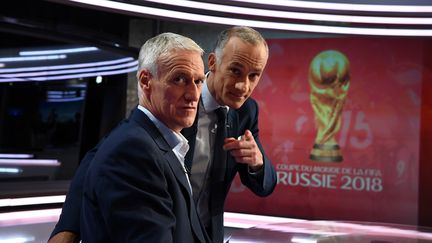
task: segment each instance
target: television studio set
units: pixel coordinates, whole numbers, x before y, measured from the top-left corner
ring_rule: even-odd
[[[5,0],[0,10],[0,243],[148,242],[311,243],[403,243],[432,242],[432,0],[269,0],[41,0],[37,1]],[[193,59],[163,58],[178,52],[168,49],[148,54],[157,61],[156,71],[166,64],[181,75],[166,86],[153,84],[169,74],[150,75],[147,83],[144,69],[148,52],[140,53],[148,42],[164,33],[189,38],[202,49],[202,65],[188,64],[178,67],[175,62],[193,63]],[[169,101],[155,94],[167,95],[194,85],[200,84],[191,123],[179,133],[166,122],[177,117],[162,116],[166,105],[174,114],[180,114]],[[140,115],[153,124],[158,138],[146,138],[153,144],[167,143],[172,147],[160,153],[151,146],[139,156],[127,151],[142,145],[121,143],[139,136],[139,132],[126,133],[134,118]],[[210,102],[228,108],[225,126],[225,145],[217,143],[217,116],[204,114]],[[167,139],[167,132],[187,141],[188,148],[182,155]],[[229,29],[238,28],[249,31],[232,37]],[[253,163],[243,146],[255,151]],[[183,44],[168,48],[192,48],[182,38]],[[262,45],[265,54],[262,58],[255,50]],[[138,163],[135,157],[156,159]],[[247,86],[241,97],[234,90]],[[200,81],[189,69],[199,70]],[[238,146],[232,150],[227,140]],[[254,32],[254,38],[243,36]],[[225,52],[232,43],[232,52]],[[141,97],[151,97],[143,103]],[[200,132],[204,126],[207,136]]]

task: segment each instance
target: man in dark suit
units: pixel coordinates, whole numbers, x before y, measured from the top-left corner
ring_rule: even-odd
[[[224,234],[223,221],[224,203],[233,179],[238,172],[242,183],[258,196],[266,196],[272,193],[276,184],[276,174],[271,162],[266,156],[259,140],[258,123],[258,107],[256,101],[249,97],[257,85],[265,68],[269,54],[267,44],[261,34],[249,27],[232,27],[221,32],[218,38],[214,52],[209,54],[208,65],[209,72],[204,83],[199,107],[198,116],[193,126],[182,131],[190,143],[191,149],[186,157],[186,163],[193,161],[191,168],[191,179],[194,195],[194,199],[197,205],[199,214],[212,241],[218,243],[223,241]],[[225,127],[226,138],[222,148],[229,153],[225,156],[219,149],[216,140],[218,135],[211,128],[216,128],[220,119],[214,112],[220,109],[228,109]]]
[[[194,199],[201,219],[205,226],[206,230],[213,242],[222,242],[224,237],[223,224],[223,210],[225,199],[235,175],[239,173],[242,183],[252,190],[257,196],[266,196],[272,193],[276,184],[276,174],[271,162],[266,156],[259,140],[258,123],[258,105],[250,96],[260,79],[268,58],[268,47],[262,36],[256,31],[247,27],[233,27],[224,31],[219,35],[214,52],[209,55],[209,69],[200,102],[198,115],[193,126],[181,131],[189,141],[190,147],[185,159],[185,163],[190,173]],[[75,237],[79,224],[76,219],[76,212],[80,211],[79,204],[82,188],[80,184],[82,171],[86,170],[95,150],[91,150],[82,162],[72,182],[59,222],[53,232],[50,243],[63,242],[53,240]],[[228,154],[218,150],[215,146],[215,129],[218,119],[213,112],[221,106],[228,109],[226,125],[226,138],[223,147]],[[213,154],[223,154],[222,158],[213,158]]]
[[[129,117],[111,132],[99,146],[87,170],[84,180],[80,226],[82,242],[98,243],[119,242],[210,242],[199,219],[193,199],[189,179],[184,166],[184,157],[189,148],[187,140],[179,133],[183,128],[191,126],[195,120],[202,83],[205,77],[202,56],[203,50],[191,39],[172,33],[164,33],[148,40],[140,50],[138,78],[139,104]]]

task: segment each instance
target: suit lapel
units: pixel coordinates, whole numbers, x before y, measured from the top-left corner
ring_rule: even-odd
[[[227,135],[228,137],[232,137],[236,138],[241,134],[238,134],[238,132],[239,120],[237,111],[233,109],[229,109],[229,111],[227,117],[227,125],[228,123]]]
[[[189,199],[188,201],[189,215],[192,227],[198,239],[202,242],[207,242],[207,241],[204,235],[204,229],[201,225],[201,221],[199,220],[198,215],[194,201],[192,195],[191,189],[187,180],[185,172],[177,158],[174,153],[170,150],[165,153],[164,156],[168,161],[171,168],[177,179],[183,186],[187,190]],[[164,141],[166,144],[165,140]]]
[[[190,218],[192,227],[196,235],[201,242],[208,242],[208,241],[204,232],[204,228],[202,227],[197,215],[196,207],[193,200],[192,193],[189,186],[184,170],[181,165],[171,148],[157,128],[154,124],[142,111],[137,111],[136,108],[132,114],[131,113],[130,120],[137,122],[141,126],[145,128],[163,153],[165,158],[173,172],[177,180],[187,192],[188,204]]]
[[[194,153],[197,130],[198,120],[200,109],[202,109],[202,101],[200,97],[200,101],[198,107],[197,113],[195,119],[195,120],[192,126],[188,128],[184,128],[181,132],[186,139],[188,140],[189,148],[189,149],[185,157],[185,165],[188,169],[190,172],[192,167],[192,162]]]
[[[185,173],[184,175],[184,170],[171,148],[157,128],[154,124],[142,111],[138,111],[136,110],[131,114],[130,119],[134,121],[146,129],[146,130],[154,140],[160,149],[164,154],[164,156],[173,172],[175,176],[182,186],[187,190],[189,195],[191,194],[188,182],[187,181]]]
[[[191,171],[192,165],[193,156],[194,152],[195,144],[195,140],[197,132],[197,122],[195,122],[192,126],[188,128],[184,128],[181,132],[186,139],[188,140],[189,148],[189,149],[185,157],[185,165],[188,169],[188,171]]]

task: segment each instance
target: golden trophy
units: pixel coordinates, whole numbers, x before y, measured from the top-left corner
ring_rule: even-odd
[[[349,62],[345,55],[338,51],[334,50],[326,50],[315,56],[310,65],[309,74],[309,82],[311,91],[310,96],[311,105],[315,114],[315,125],[317,132],[314,145],[310,155],[310,160],[325,162],[343,162],[343,157],[340,148],[334,136],[339,130],[341,126],[341,116],[349,87],[350,81]]]

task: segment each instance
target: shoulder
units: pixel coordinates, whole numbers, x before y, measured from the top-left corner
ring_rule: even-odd
[[[258,109],[257,101],[252,98],[248,98],[245,102],[238,110],[251,110]]]
[[[248,98],[245,102],[240,108],[236,110],[239,115],[240,119],[244,118],[248,118],[255,117],[258,115],[258,105],[256,101],[252,98]]]
[[[98,151],[113,152],[125,150],[129,150],[138,149],[143,147],[147,147],[150,145],[154,144],[154,143],[150,135],[148,130],[143,127],[138,126],[132,122],[126,121],[121,124],[114,130],[109,135],[105,140]]]
[[[149,163],[157,163],[160,159],[160,153],[158,153],[159,149],[154,139],[148,131],[144,128],[125,122],[112,132],[103,142],[94,156],[93,163],[95,164],[94,169],[99,171],[110,170],[114,168],[119,168],[119,167],[132,170],[138,170],[145,166],[149,166]]]

